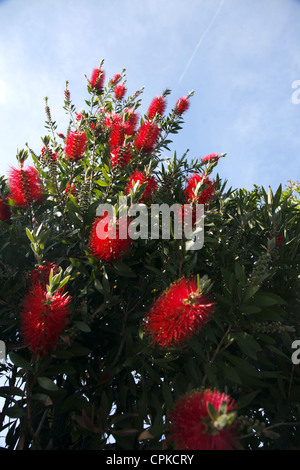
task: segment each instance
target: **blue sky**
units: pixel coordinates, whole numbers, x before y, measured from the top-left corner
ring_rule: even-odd
[[[218,172],[233,188],[240,187],[251,189],[254,184],[276,187],[281,183],[285,185],[289,179],[300,180],[300,104],[293,103],[293,83],[300,78],[300,0],[84,0],[0,0],[0,174],[7,174],[10,164],[14,165],[17,149],[25,148],[25,141],[38,153],[42,146],[40,137],[45,134],[44,96],[48,96],[53,119],[57,121],[63,133],[66,129],[67,117],[62,109],[65,81],[69,80],[73,103],[80,109],[87,97],[85,76],[104,58],[107,78],[126,68],[128,91],[133,93],[144,85],[143,103],[146,110],[152,98],[167,88],[173,90],[167,101],[171,108],[179,97],[194,89],[190,110],[186,113],[184,129],[174,138],[174,147],[180,156],[188,147],[190,157],[197,158],[213,152],[227,153],[227,158],[220,161]]]

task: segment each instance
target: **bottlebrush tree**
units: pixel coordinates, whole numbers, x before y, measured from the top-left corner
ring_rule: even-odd
[[[45,98],[46,122],[41,148],[33,150],[28,144],[17,153],[16,165],[1,180],[0,211],[0,311],[1,339],[6,349],[6,359],[0,364],[2,383],[0,390],[2,409],[0,423],[3,446],[9,449],[97,449],[110,450],[293,449],[299,448],[300,367],[296,350],[300,336],[299,306],[299,205],[290,190],[255,188],[251,191],[230,188],[215,170],[222,156],[216,153],[193,159],[170,152],[171,138],[180,130],[192,101],[191,94],[172,101],[170,89],[158,94],[141,113],[142,90],[129,95],[124,71],[107,80],[102,62],[87,78],[87,109],[78,111],[73,103],[67,82],[63,106],[68,116],[67,129],[59,129]],[[119,202],[125,196],[128,210],[134,203],[143,203],[149,212],[153,204],[175,206],[205,204],[204,243],[202,249],[188,250],[190,239],[174,237],[175,212],[170,211],[171,229],[169,237],[151,237],[150,224],[148,237],[121,237],[121,217],[116,224],[107,214],[96,211],[100,204],[107,204],[121,212]],[[99,224],[106,226],[105,237],[99,238]],[[129,229],[132,218],[126,218],[125,229]]]

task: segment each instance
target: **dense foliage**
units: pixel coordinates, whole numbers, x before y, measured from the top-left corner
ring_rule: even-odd
[[[300,339],[299,204],[291,186],[288,190],[254,187],[252,191],[228,188],[227,182],[214,173],[222,154],[193,159],[170,154],[171,138],[182,128],[183,116],[192,101],[191,96],[181,97],[166,114],[169,89],[154,99],[145,114],[139,115],[142,90],[127,97],[125,71],[106,81],[102,62],[87,81],[86,110],[76,110],[66,83],[64,109],[70,117],[68,129],[62,133],[53,119],[46,99],[46,132],[39,151],[28,146],[17,153],[17,165],[1,182],[0,221],[0,339],[6,344],[7,360],[0,365],[2,408],[0,427],[6,449],[155,449],[203,447],[229,448],[229,440],[234,435],[234,449],[298,449],[300,436],[300,367],[292,358],[294,341]],[[128,240],[99,240],[96,236],[97,206],[106,202],[118,208],[119,195],[128,195],[128,206],[138,201],[146,204],[203,203],[205,208],[204,245],[200,250],[188,250],[188,240],[171,237]],[[208,318],[198,315],[200,299]],[[151,324],[149,311],[156,314]],[[182,411],[177,411],[185,396]]]

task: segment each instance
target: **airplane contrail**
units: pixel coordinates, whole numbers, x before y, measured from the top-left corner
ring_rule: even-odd
[[[225,0],[221,0],[221,2],[217,10],[208,26],[202,35],[190,58],[180,78],[178,83],[180,83],[187,70],[191,63],[199,48],[201,44],[218,15],[223,5]]]

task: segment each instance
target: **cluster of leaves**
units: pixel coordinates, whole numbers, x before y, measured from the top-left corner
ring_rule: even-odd
[[[11,205],[12,214],[10,223],[0,222],[0,314],[1,336],[7,347],[7,362],[0,365],[5,383],[0,389],[3,404],[0,422],[1,434],[5,434],[5,446],[10,449],[162,449],[164,445],[169,413],[178,397],[191,390],[204,387],[215,388],[230,394],[237,402],[242,447],[246,449],[291,449],[299,447],[299,412],[300,370],[291,360],[293,340],[300,338],[299,300],[299,207],[280,186],[276,192],[257,187],[250,191],[233,189],[215,175],[216,195],[205,208],[205,235],[203,249],[196,251],[187,250],[185,241],[176,239],[134,240],[130,252],[122,259],[107,264],[94,258],[89,249],[89,236],[98,205],[106,202],[115,205],[124,191],[129,177],[137,168],[155,175],[159,185],[152,201],[158,203],[184,203],[184,186],[188,175],[194,172],[211,174],[218,162],[188,161],[187,156],[168,158],[169,137],[181,129],[183,118],[172,110],[168,115],[157,117],[161,132],[155,150],[149,154],[135,152],[130,163],[124,167],[112,165],[109,144],[109,130],[103,125],[103,112],[121,115],[128,107],[137,111],[141,104],[141,91],[123,100],[115,99],[112,82],[98,90],[88,82],[87,111],[81,111],[79,120],[66,88],[64,107],[70,118],[68,132],[79,128],[87,134],[87,148],[83,159],[77,162],[65,158],[65,136],[58,132],[46,99],[46,135],[42,138],[44,151],[37,154],[28,147],[17,154],[24,160],[31,154],[43,188],[43,202],[23,208]],[[155,347],[144,334],[142,323],[146,313],[159,293],[180,277],[192,275],[207,276],[212,282],[212,295],[217,306],[210,322],[182,348],[163,351]],[[66,288],[72,299],[70,322],[55,350],[41,358],[33,356],[20,337],[20,313],[24,297],[28,291],[28,274],[45,260],[55,263],[62,270],[53,283]],[[4,176],[1,181],[3,196],[9,194],[9,186]],[[142,188],[138,188],[130,195],[133,201],[138,200]],[[48,156],[57,155],[55,162]]]

